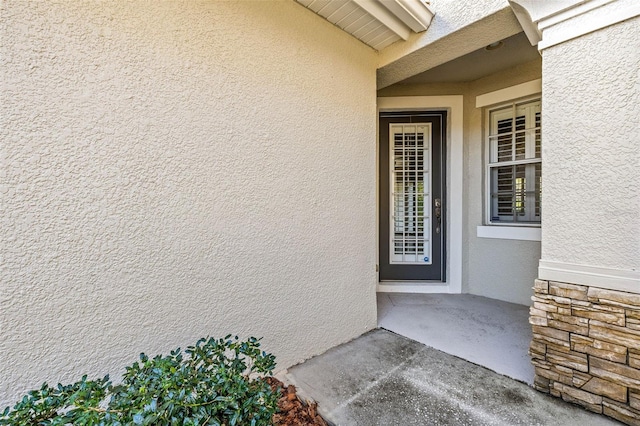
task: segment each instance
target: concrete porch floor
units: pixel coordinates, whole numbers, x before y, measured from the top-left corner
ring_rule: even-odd
[[[444,352],[475,363],[512,378],[529,384],[533,384],[534,370],[528,355],[528,347],[532,337],[531,328],[528,321],[529,307],[468,294],[424,294],[378,293],[378,326]]]
[[[533,425],[594,426],[619,424],[607,418],[543,394],[524,384],[467,361],[382,329],[377,329],[289,369],[281,378],[297,387],[300,398],[318,401],[318,412],[331,423],[337,425],[407,425],[498,425],[502,426]]]

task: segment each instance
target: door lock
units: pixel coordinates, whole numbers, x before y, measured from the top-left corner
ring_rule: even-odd
[[[435,215],[437,223],[436,224],[436,233],[439,234],[440,232],[441,225],[442,219],[441,217],[442,213],[441,204],[441,200],[440,198],[436,198],[435,200],[434,198]]]

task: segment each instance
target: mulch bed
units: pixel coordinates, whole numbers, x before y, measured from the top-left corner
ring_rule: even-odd
[[[281,396],[278,402],[279,411],[274,415],[273,420],[274,425],[279,426],[328,426],[326,422],[317,412],[317,404],[312,402],[302,403],[298,398],[296,394],[296,389],[294,385],[285,386],[283,382],[273,377],[266,378],[266,380],[274,390],[281,388]]]

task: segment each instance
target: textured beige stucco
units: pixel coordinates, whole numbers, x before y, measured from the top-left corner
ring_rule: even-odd
[[[463,204],[463,292],[528,305],[532,294],[531,286],[537,275],[537,268],[540,257],[540,242],[481,238],[477,238],[477,226],[483,225],[485,168],[484,158],[485,154],[483,109],[475,107],[476,96],[504,88],[540,78],[541,74],[541,60],[531,62],[513,67],[472,82],[421,84],[417,85],[397,84],[378,91],[378,96],[419,96],[464,95],[464,168],[463,181],[464,185]]]
[[[22,392],[43,382],[74,381],[83,374],[116,376],[143,351],[152,354],[191,344],[200,336],[233,334],[264,336],[264,348],[275,353],[281,369],[363,333],[376,325],[375,282],[376,243],[375,222],[375,52],[294,2],[133,2],[2,2],[0,6],[0,81],[2,85],[0,108],[0,229],[0,408],[14,401]]]
[[[640,269],[640,193],[637,186],[640,180],[640,18],[635,18],[543,50],[543,107],[542,114],[543,130],[543,233],[542,260],[636,271]]]

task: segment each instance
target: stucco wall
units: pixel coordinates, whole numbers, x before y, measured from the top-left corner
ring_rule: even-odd
[[[24,391],[47,382],[70,382],[83,375],[117,375],[143,351],[153,355],[195,342],[199,336],[232,334],[264,336],[264,348],[275,353],[281,369],[375,327],[375,127],[375,52],[293,2],[204,2],[2,2],[0,72],[1,91],[0,236],[0,408],[12,402]]]
[[[542,254],[543,260],[636,271],[640,269],[640,197],[638,187],[640,180],[640,85],[638,71],[640,67],[640,18],[635,18],[543,50],[543,108],[542,112],[544,193],[543,202],[544,220]]]
[[[530,304],[532,282],[537,278],[537,268],[540,257],[540,242],[481,238],[477,238],[477,226],[483,224],[485,166],[484,161],[484,119],[483,110],[475,107],[475,99],[478,95],[540,78],[541,74],[541,64],[539,60],[513,67],[478,80],[467,82],[409,85],[397,84],[378,91],[378,96],[411,96],[464,95],[464,168],[463,257],[463,292],[474,294],[526,305]]]
[[[470,293],[526,305],[531,304],[532,284],[537,276],[537,268],[540,257],[540,242],[481,238],[477,238],[477,226],[483,224],[483,214],[485,207],[486,188],[485,163],[484,159],[486,146],[484,129],[485,119],[483,109],[475,107],[476,96],[536,79],[541,78],[541,60],[531,62],[514,67],[470,83],[465,105],[466,141],[467,148],[466,197],[468,201],[468,243],[465,248],[468,252],[468,288]]]

